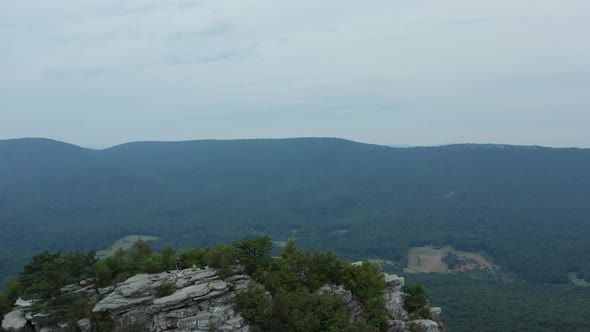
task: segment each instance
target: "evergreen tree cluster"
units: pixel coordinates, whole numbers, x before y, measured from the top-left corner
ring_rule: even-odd
[[[248,289],[238,295],[238,305],[245,318],[251,322],[261,331],[377,331],[383,330],[387,315],[384,306],[384,299],[381,294],[385,284],[383,275],[377,266],[366,261],[359,265],[353,265],[340,260],[331,250],[325,253],[297,248],[293,240],[289,240],[276,259],[271,258],[270,238],[264,237],[256,239],[246,239],[236,245],[241,262],[246,262],[245,271],[250,272],[255,282]],[[362,305],[364,310],[363,317],[358,322],[351,322],[349,315],[342,301],[330,295],[318,295],[317,290],[324,284],[339,284],[350,290]],[[261,251],[251,250],[257,246]]]
[[[60,291],[63,287],[92,277],[97,288],[113,285],[139,273],[155,273],[176,269],[177,257],[181,262],[181,268],[199,268],[207,265],[216,268],[220,277],[225,278],[236,273],[246,273],[253,279],[248,288],[238,293],[237,304],[244,317],[259,331],[379,331],[383,329],[387,317],[381,292],[384,287],[384,277],[377,265],[367,262],[355,266],[343,261],[330,251],[325,253],[297,248],[293,239],[289,241],[277,257],[272,257],[273,243],[269,236],[247,238],[229,245],[221,243],[214,247],[193,247],[177,253],[173,246],[167,246],[160,252],[156,252],[147,241],[138,241],[129,249],[118,249],[109,257],[98,261],[94,250],[87,253],[75,252],[43,252],[35,256],[18,277],[11,280],[4,292],[0,294],[0,313],[4,314],[12,310],[12,306],[18,297],[34,300],[33,313],[38,314],[37,321],[47,324],[68,321],[72,327],[81,318],[92,317],[96,329],[107,329],[111,326],[106,318],[91,312],[94,305],[81,295]],[[343,301],[329,294],[319,295],[317,290],[324,284],[339,284],[350,290],[363,307],[364,311],[360,320],[352,322]],[[174,292],[174,288],[163,284],[157,296],[165,296]]]

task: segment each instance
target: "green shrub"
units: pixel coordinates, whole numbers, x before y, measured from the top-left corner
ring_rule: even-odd
[[[426,292],[424,288],[421,284],[416,284],[412,285],[407,285],[403,287],[404,297],[404,309],[414,318],[432,319],[429,311],[427,306],[428,304],[428,298]]]
[[[156,296],[158,297],[162,297],[167,296],[172,294],[176,291],[176,287],[174,283],[170,282],[165,282],[163,283],[157,287],[156,292]]]
[[[113,325],[111,320],[108,315],[109,314],[103,313],[92,313],[89,315],[92,322],[92,332],[111,331],[113,330]]]
[[[12,278],[8,280],[6,288],[3,293],[0,293],[0,316],[11,311],[13,307],[15,302],[19,296],[22,291],[21,286],[17,278]]]
[[[384,308],[385,300],[381,294],[385,286],[385,282],[384,277],[377,265],[366,261],[359,265],[347,265],[344,270],[344,274],[342,277],[342,284],[354,294],[360,301],[364,308],[364,318],[368,325],[379,330],[384,329],[388,313]]]
[[[104,261],[100,261],[96,263],[95,268],[95,278],[97,282],[97,286],[100,287],[106,287],[110,285],[112,281],[112,272],[110,269],[108,264]]]
[[[236,262],[236,253],[235,249],[231,246],[226,245],[222,243],[219,243],[214,250],[210,251],[207,261],[208,265],[217,269],[217,274],[223,279],[224,279],[235,274],[232,269]]]
[[[238,292],[237,297],[237,305],[243,317],[251,324],[263,330],[269,330],[272,316],[272,300],[266,296],[266,290],[260,285],[253,281],[249,283],[249,284],[246,290]]]

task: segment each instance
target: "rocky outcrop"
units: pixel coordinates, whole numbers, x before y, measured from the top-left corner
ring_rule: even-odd
[[[20,331],[25,328],[26,324],[27,324],[27,320],[25,316],[25,312],[21,309],[17,309],[7,314],[6,314],[2,322],[2,329],[7,332]]]
[[[387,332],[409,332],[413,331],[428,332],[444,332],[445,328],[440,318],[441,308],[436,307],[428,308],[433,320],[423,319],[409,320],[413,313],[408,313],[404,308],[404,297],[403,288],[405,284],[404,278],[393,275],[385,274],[385,286],[383,294],[386,301],[385,306],[392,319],[387,322]]]
[[[113,290],[99,290],[99,294],[105,294],[95,306],[93,312],[107,314],[117,327],[132,323],[138,324],[150,331],[209,331],[213,329],[220,331],[249,331],[250,327],[235,309],[236,290],[246,287],[250,279],[243,275],[238,275],[222,280],[217,276],[214,269],[208,268],[202,269],[188,269],[174,273],[140,274],[132,277],[121,283]],[[160,298],[156,296],[158,287],[165,283],[173,283],[176,289],[174,293]]]
[[[61,292],[81,294],[96,304],[92,311],[110,321],[114,330],[129,324],[139,325],[149,331],[202,331],[245,332],[250,331],[250,327],[235,308],[236,291],[247,287],[250,277],[243,275],[237,275],[221,280],[212,268],[203,268],[153,274],[138,274],[114,286],[96,289],[92,280],[86,280],[79,283],[62,287]],[[1,328],[10,332],[21,332],[27,325],[34,326],[31,311],[31,302],[20,299],[15,303],[15,309],[4,317]],[[56,332],[69,330],[67,323],[56,326],[43,326],[35,325],[35,330],[45,332]],[[88,317],[76,322],[77,327],[83,332],[93,331],[93,321]],[[164,284],[173,285],[172,293],[166,296],[157,297],[159,287]]]
[[[237,275],[221,280],[213,268],[203,268],[153,274],[138,274],[114,286],[97,289],[91,279],[63,287],[60,291],[81,294],[95,304],[92,311],[97,315],[101,315],[110,322],[114,330],[130,324],[139,325],[149,331],[172,331],[176,332],[187,331],[203,332],[212,330],[230,332],[246,332],[252,329],[236,309],[236,292],[247,287],[251,279],[246,275]],[[410,319],[416,314],[408,313],[404,308],[403,294],[404,278],[393,275],[385,274],[385,287],[382,293],[385,300],[385,306],[391,318],[387,323],[387,332],[408,332],[412,331],[433,332],[445,332],[444,326],[440,320],[441,308],[428,308],[432,319]],[[1,326],[5,331],[20,332],[27,326],[32,326],[31,302],[20,299],[15,303],[15,309],[6,315]],[[341,300],[345,305],[352,321],[360,319],[363,313],[362,305],[349,290],[340,285],[328,285],[323,286],[317,291],[319,295],[331,295]],[[81,332],[89,332],[95,329],[93,321],[89,317],[79,320],[75,323]],[[35,326],[36,331],[49,332],[65,331],[71,329],[66,323],[59,326]],[[163,285],[167,286],[172,290],[168,295],[158,296]]]
[[[408,320],[408,314],[403,307],[403,291],[402,291],[405,281],[403,277],[399,277],[396,275],[384,274],[385,282],[385,287],[382,293],[385,299],[385,306],[387,310],[390,314],[394,320]]]
[[[321,287],[317,292],[320,296],[325,295],[331,295],[341,300],[344,304],[352,321],[356,321],[362,316],[363,310],[361,303],[354,297],[352,293],[341,285],[332,285],[328,284]]]
[[[86,318],[82,319],[77,322],[77,325],[81,332],[91,332],[92,330],[92,323],[90,319]]]
[[[440,320],[441,308],[436,307],[428,309],[433,320],[422,319],[410,320],[411,314],[404,309],[404,296],[403,289],[405,282],[404,278],[396,275],[384,274],[385,283],[385,287],[382,293],[385,300],[385,307],[391,319],[387,321],[387,332],[408,332],[412,331],[429,332],[445,332],[444,326]],[[319,295],[329,294],[343,301],[352,320],[357,320],[362,316],[363,310],[361,303],[354,297],[352,293],[341,285],[334,285],[328,284],[321,287],[318,291]]]
[[[1,325],[3,330],[9,332],[18,332],[23,330],[28,323],[29,319],[31,319],[30,310],[32,305],[32,301],[27,301],[20,298],[15,302],[15,306],[14,310],[5,315]]]

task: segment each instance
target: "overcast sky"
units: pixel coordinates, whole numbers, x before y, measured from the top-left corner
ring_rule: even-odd
[[[590,147],[590,1],[586,0],[392,0],[388,1],[306,0],[222,0],[200,1],[176,0],[65,0],[55,1],[3,0],[0,9],[0,138],[47,137],[89,147],[104,147],[135,140],[168,140],[319,136],[340,137],[368,143],[425,145],[463,142]]]

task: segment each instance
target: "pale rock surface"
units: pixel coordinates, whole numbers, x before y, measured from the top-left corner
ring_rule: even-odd
[[[31,307],[32,305],[32,301],[28,300],[23,300],[23,299],[19,297],[15,303],[16,308],[17,307],[19,307],[22,309],[27,309]]]
[[[77,321],[77,325],[81,332],[91,332],[92,330],[92,324],[90,320],[91,319],[85,318]]]
[[[6,314],[3,321],[1,325],[3,330],[11,332],[15,331],[16,332],[21,331],[26,325],[30,316],[30,309],[32,305],[32,301],[24,300],[19,297],[15,303],[15,307],[13,311]]]
[[[117,326],[137,322],[150,331],[210,331],[211,327],[221,331],[234,331],[245,332],[250,331],[250,327],[235,309],[236,289],[244,289],[250,281],[249,276],[237,275],[222,281],[210,267],[202,269],[188,269],[173,273],[141,274],[132,277],[118,284],[113,291],[99,290],[102,298],[94,307],[93,312],[105,312]],[[172,283],[178,288],[173,294],[159,298],[155,296],[157,287],[164,283]]]
[[[433,320],[438,321],[440,320],[440,316],[442,312],[442,309],[439,307],[431,307],[429,313],[430,311],[431,317],[432,315]]]
[[[389,332],[405,332],[409,331],[407,327],[405,322],[401,320],[389,320],[387,323],[386,331]]]
[[[438,307],[429,308],[429,311],[435,321],[423,319],[408,321],[410,315],[403,307],[403,288],[405,284],[404,278],[396,275],[384,274],[385,282],[385,287],[382,293],[386,301],[385,304],[386,309],[393,318],[387,322],[387,332],[408,332],[412,331],[429,332],[444,332],[445,328],[440,320],[440,316],[442,309]]]
[[[17,309],[13,311],[6,314],[3,320],[1,325],[3,330],[10,332],[18,332],[22,330],[26,326],[27,320],[24,311],[21,309]]]
[[[404,310],[403,305],[403,293],[402,289],[405,283],[404,277],[399,277],[396,275],[385,274],[385,287],[382,293],[386,301],[385,304],[386,309],[392,316],[396,320],[408,320],[408,313]]]

